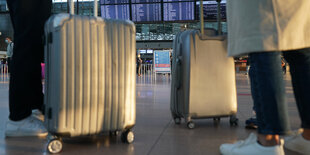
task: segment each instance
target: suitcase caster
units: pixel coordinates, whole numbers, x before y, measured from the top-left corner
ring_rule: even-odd
[[[213,121],[215,125],[218,125],[219,124],[221,119],[219,118],[221,117],[216,117],[212,119],[214,120]]]
[[[126,143],[131,144],[134,140],[134,133],[130,130],[126,130],[128,131],[123,132],[121,136],[121,139],[123,143]]]
[[[110,136],[118,136],[119,135],[119,131],[110,131]]]
[[[190,129],[194,129],[195,127],[195,126],[194,122],[191,121],[187,123],[187,127]]]
[[[49,138],[48,136],[48,141],[47,148],[48,152],[54,154],[58,153],[62,151],[63,145],[62,140],[59,138],[54,136],[50,136]]]
[[[174,120],[175,124],[180,124],[181,122],[181,118],[179,117],[175,117]]]
[[[239,121],[237,117],[235,115],[231,115],[233,116],[230,116],[230,125],[233,126],[237,126],[238,125],[238,121]]]

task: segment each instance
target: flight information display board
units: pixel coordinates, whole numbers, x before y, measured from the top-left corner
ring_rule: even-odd
[[[132,3],[159,3],[162,1],[160,0],[131,0]]]
[[[145,22],[168,21],[190,21],[199,20],[199,1],[189,0],[101,0],[101,13],[103,18],[122,19],[131,20],[135,22]],[[203,1],[204,17],[205,20],[217,20],[217,1]],[[221,16],[224,21],[226,18],[226,0],[222,0],[221,5]]]
[[[194,2],[179,2],[177,3],[164,3],[164,21],[170,21],[187,20],[194,20],[195,16],[194,15]]]
[[[114,19],[123,19],[128,20],[130,15],[129,12],[129,5],[102,5],[101,8],[101,15],[103,18]]]
[[[163,0],[163,2],[174,2],[187,1],[196,1],[194,0]]]
[[[141,54],[145,54],[146,52],[146,50],[139,50],[140,55]]]
[[[153,4],[132,4],[132,21],[138,22],[151,21],[161,21],[161,7],[160,3],[157,3]]]
[[[128,5],[129,1],[130,0],[100,0],[100,4],[126,4],[127,3]]]
[[[217,2],[215,1],[204,1],[203,4],[204,19],[212,20],[216,20],[217,18]],[[224,2],[221,2],[221,17],[222,19],[226,19],[226,1],[222,1]],[[199,11],[199,2],[196,2],[197,7],[196,12],[198,19],[200,18]]]
[[[153,50],[147,50],[148,55],[149,54],[152,54],[153,52]]]
[[[154,63],[154,67],[155,73],[169,73],[171,72],[170,57],[170,51],[161,51],[155,50],[154,53],[153,57]]]

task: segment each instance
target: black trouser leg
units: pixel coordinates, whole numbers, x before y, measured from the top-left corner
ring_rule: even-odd
[[[10,73],[10,72],[12,61],[11,57],[8,57],[7,60],[7,66],[8,64],[7,69],[8,71],[6,72]]]
[[[43,98],[41,78],[41,66],[40,64],[43,59],[44,51],[43,40],[44,24],[50,15],[51,13],[51,0],[7,0],[14,29],[14,50],[13,59],[11,67],[10,85],[9,94],[9,102],[10,114],[9,118],[14,121],[21,120],[31,115],[31,110],[34,109],[41,108],[43,104]]]

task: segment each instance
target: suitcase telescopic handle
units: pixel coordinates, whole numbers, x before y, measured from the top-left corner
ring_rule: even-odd
[[[221,0],[216,0],[217,4],[218,2],[217,7],[217,14],[218,30],[218,34],[221,35],[222,28],[221,25]],[[204,22],[203,7],[203,0],[200,0],[200,22],[201,34],[204,34]]]
[[[74,1],[73,0],[69,0],[69,11],[72,16],[74,13]]]
[[[94,16],[97,17],[98,15],[98,5],[97,0],[94,0],[94,7],[93,12],[94,10]]]
[[[201,34],[204,34],[204,21],[203,8],[203,0],[200,0],[200,22],[201,26],[200,24],[201,32]]]
[[[217,15],[218,29],[218,34],[221,35],[222,34],[222,30],[221,21],[222,20],[221,17],[221,0],[216,0],[217,2]]]
[[[74,0],[67,0],[69,1],[69,5],[70,9],[68,10],[70,10],[70,14],[72,14],[73,16],[74,12]],[[98,15],[98,4],[97,0],[94,0],[94,7],[93,12],[94,10],[94,16],[97,17]]]

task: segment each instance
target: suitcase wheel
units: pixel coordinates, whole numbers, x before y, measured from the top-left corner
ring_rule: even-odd
[[[62,141],[58,138],[52,138],[48,140],[48,143],[47,148],[48,152],[54,154],[58,153],[62,151],[63,145]]]
[[[233,126],[237,126],[238,125],[238,121],[239,121],[237,117],[235,115],[231,115],[233,116],[230,116],[230,125]]]
[[[212,119],[214,120],[213,121],[215,125],[218,125],[219,124],[221,119],[219,118],[221,117],[216,117]]]
[[[187,127],[190,129],[194,129],[195,127],[195,123],[191,121],[190,120],[187,124]]]
[[[175,124],[180,124],[181,122],[181,118],[179,117],[175,117],[174,120]]]
[[[118,136],[119,135],[119,131],[110,131],[110,136]]]
[[[124,132],[121,134],[121,139],[123,143],[126,143],[131,144],[134,140],[134,133],[130,130],[128,130]]]

